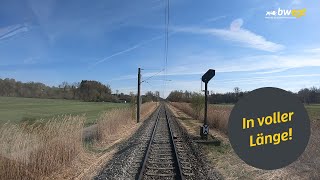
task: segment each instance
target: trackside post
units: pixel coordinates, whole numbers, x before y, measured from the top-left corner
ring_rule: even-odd
[[[205,102],[204,119],[204,123],[202,127],[200,129],[200,133],[201,139],[208,139],[209,127],[207,123],[207,114],[208,96],[208,83],[215,75],[215,70],[211,69],[210,69],[202,76],[202,80],[205,84]]]

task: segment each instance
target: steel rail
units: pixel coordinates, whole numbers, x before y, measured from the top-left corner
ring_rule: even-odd
[[[142,180],[144,172],[145,171],[147,162],[151,147],[152,141],[153,141],[156,130],[157,125],[160,118],[161,108],[163,107],[160,107],[158,113],[156,121],[154,127],[152,131],[152,135],[148,144],[148,146],[147,150],[145,154],[143,163],[138,177],[138,180]]]
[[[163,108],[166,121],[169,132],[169,137],[173,155],[174,160],[174,164],[176,164],[176,173],[175,178],[181,180],[185,180],[185,177],[184,177],[181,165],[177,151],[177,148],[175,143],[172,129],[173,129],[171,125],[170,124],[167,112],[165,105],[163,105],[159,110],[155,124],[153,128],[151,137],[150,138],[147,149],[145,153],[143,163],[140,170],[138,178],[136,179],[141,180],[142,180],[144,176],[144,174],[147,168],[147,163],[150,153],[152,145],[156,132],[158,125],[158,121],[159,121],[162,108]]]
[[[177,178],[183,180],[185,180],[185,177],[184,177],[180,161],[178,156],[177,149],[174,139],[172,128],[172,126],[170,124],[169,119],[167,113],[166,107],[164,108],[165,110],[165,114],[169,130],[171,138],[170,138],[172,142],[173,146],[174,154],[176,162],[178,166],[178,171],[179,171],[177,175]]]

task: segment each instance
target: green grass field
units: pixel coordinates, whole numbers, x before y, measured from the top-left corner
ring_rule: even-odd
[[[31,120],[43,118],[43,119],[47,119],[61,115],[80,115],[85,114],[87,118],[86,125],[94,124],[101,112],[114,108],[128,107],[130,104],[117,103],[95,102],[84,102],[72,100],[50,99],[23,98],[13,97],[0,97],[0,123],[11,122],[17,123],[22,120],[26,120],[31,119]]]

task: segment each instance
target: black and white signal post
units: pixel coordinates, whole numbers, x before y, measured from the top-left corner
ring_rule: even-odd
[[[204,123],[200,130],[200,135],[202,139],[208,139],[209,127],[207,123],[207,110],[208,100],[207,95],[208,97],[208,91],[207,87],[208,83],[215,75],[215,70],[211,69],[210,69],[202,76],[202,80],[205,84],[205,102],[204,119]]]

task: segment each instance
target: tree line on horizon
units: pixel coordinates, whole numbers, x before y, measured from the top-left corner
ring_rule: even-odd
[[[25,83],[8,78],[2,79],[0,77],[0,96],[13,97],[42,98],[80,100],[90,102],[128,102],[135,101],[136,97],[134,93],[127,94],[119,93],[117,89],[113,94],[110,86],[97,81],[83,80],[80,82],[76,82],[72,83],[64,82],[57,86],[51,86],[51,87],[39,82],[29,82]],[[246,95],[249,91],[242,91],[236,86],[232,92],[220,93],[216,93],[212,91],[209,92],[208,101],[211,104],[235,104],[242,96]],[[304,88],[294,94],[304,103],[309,104],[313,104],[320,103],[320,88],[313,87],[309,88]],[[174,102],[184,102],[191,103],[193,97],[201,96],[201,93],[189,91],[175,90],[168,95],[166,100]],[[149,91],[141,96],[142,102],[157,101],[161,100],[159,91],[153,92]]]
[[[208,92],[208,103],[211,104],[234,104],[243,96],[249,93],[251,91],[241,91],[239,87],[235,87],[233,92],[220,93],[216,93],[212,91]],[[303,103],[308,104],[319,104],[320,102],[320,86],[319,88],[313,87],[309,88],[304,88],[298,91],[297,93],[291,92],[292,93],[298,97]],[[199,93],[190,91],[174,90],[168,95],[167,100],[173,102],[181,102],[192,103],[194,95],[195,97],[199,96]],[[204,96],[204,92],[200,95]]]
[[[80,100],[88,102],[130,102],[135,99],[135,95],[132,93],[128,94],[120,93],[116,89],[116,93],[112,93],[111,87],[109,85],[105,85],[100,82],[91,80],[83,80],[80,82],[69,83],[67,82],[62,82],[60,85],[51,87],[39,82],[21,82],[14,79],[7,78],[3,79],[0,78],[0,96],[11,97],[41,98],[56,99]],[[159,100],[159,92],[157,91],[154,93],[149,91],[144,95],[142,95],[142,102],[157,101]]]

